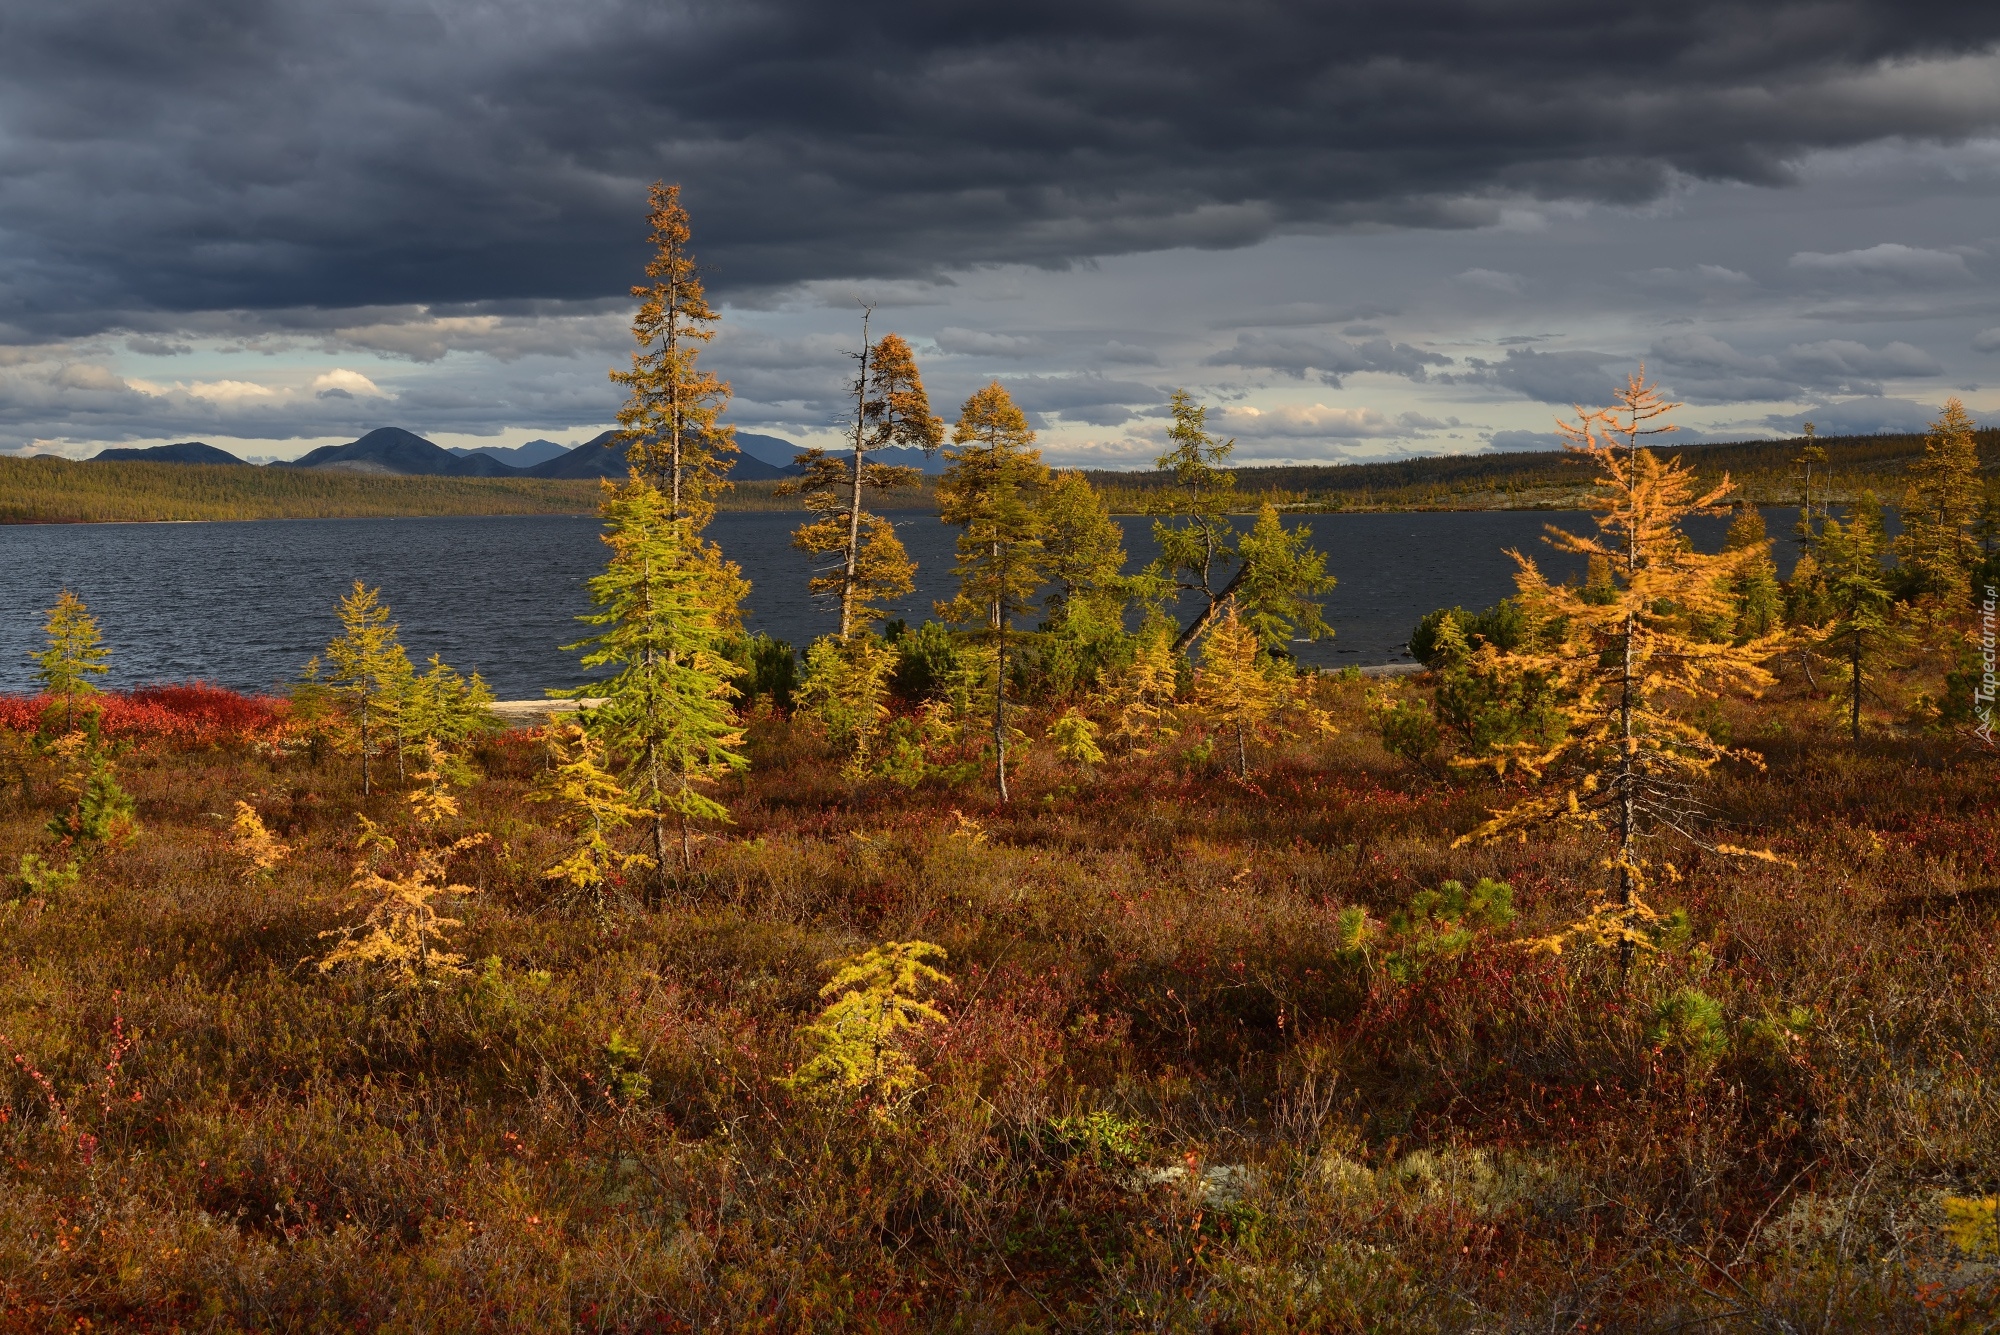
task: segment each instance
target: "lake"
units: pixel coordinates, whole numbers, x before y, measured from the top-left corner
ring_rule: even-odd
[[[580,679],[574,656],[559,649],[585,631],[572,618],[589,607],[584,580],[601,569],[605,554],[594,516],[316,520],[227,523],[0,526],[0,692],[33,690],[31,653],[42,645],[42,612],[67,587],[88,603],[112,652],[111,687],[200,679],[244,691],[267,691],[288,680],[337,632],[335,602],[356,578],[381,588],[414,662],[435,653],[464,672],[480,671],[501,698],[530,698]],[[1295,646],[1304,661],[1323,666],[1380,664],[1407,659],[1403,644],[1420,615],[1442,605],[1484,608],[1513,592],[1509,546],[1534,554],[1553,579],[1581,570],[1540,543],[1546,522],[1588,532],[1590,516],[1528,512],[1321,514],[1302,518],[1339,582],[1325,604],[1335,639]],[[798,512],[722,512],[708,532],[753,582],[745,613],[749,626],[802,647],[837,621],[805,594],[806,562],[788,543]],[[891,516],[918,568],[917,591],[896,610],[913,624],[929,616],[931,601],[949,595],[955,533],[927,512]],[[1782,573],[1792,569],[1794,510],[1767,510]],[[1134,568],[1153,555],[1150,518],[1122,518]],[[1719,549],[1728,519],[1692,520],[1689,530],[1702,550]]]

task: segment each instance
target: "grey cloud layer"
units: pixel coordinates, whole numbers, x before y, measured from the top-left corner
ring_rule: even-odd
[[[1237,247],[1281,230],[1355,222],[1456,226],[1487,222],[1510,196],[1642,201],[1682,174],[1772,184],[1801,152],[1901,135],[1955,138],[1995,123],[2000,103],[1989,46],[2000,34],[2000,8],[1934,0],[1715,4],[1425,1],[1398,5],[1072,0],[1011,5],[744,3],[718,6],[638,0],[310,3],[292,0],[74,0],[13,7],[0,24],[0,338],[41,341],[142,324],[141,314],[618,297],[642,258],[635,211],[651,178],[686,180],[705,266],[717,291],[740,293],[849,276],[918,277],[985,262],[1047,264],[1168,246]],[[1951,255],[1882,245],[1849,266],[1890,279],[1949,278]],[[396,325],[376,345],[418,359],[444,346]],[[1512,276],[1476,268],[1464,280],[1500,292]],[[1840,257],[1800,255],[1808,279]]]

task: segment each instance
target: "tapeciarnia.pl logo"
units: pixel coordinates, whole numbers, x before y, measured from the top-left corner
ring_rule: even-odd
[[[2000,589],[1990,583],[1984,587],[1984,597],[1981,607],[1981,633],[1980,648],[1982,676],[1974,692],[1974,711],[1978,722],[1975,732],[1989,747],[1994,745],[1994,705],[1996,698],[1996,650],[1996,608],[2000,606]]]

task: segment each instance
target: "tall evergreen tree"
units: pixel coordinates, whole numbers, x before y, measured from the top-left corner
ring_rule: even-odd
[[[688,214],[680,202],[680,187],[656,183],[650,188],[650,237],[656,252],[645,270],[652,283],[630,289],[642,303],[633,323],[633,337],[642,350],[633,354],[631,371],[611,371],[612,380],[627,387],[628,399],[617,414],[634,468],[668,497],[671,518],[691,520],[697,533],[713,514],[715,496],[729,486],[725,476],[737,452],[733,428],[718,423],[730,397],[730,386],[697,366],[701,346],[713,338],[717,314],[707,302],[703,283],[687,247],[691,236]]]
[[[1818,444],[1815,423],[1806,420],[1802,428],[1803,447],[1793,461],[1800,469],[1802,488],[1800,514],[1795,531],[1799,540],[1801,554],[1810,554],[1816,549],[1818,520],[1824,516],[1824,501],[1832,482],[1827,470],[1828,456],[1826,449]],[[1819,485],[1819,502],[1815,501],[1815,482]],[[1815,469],[1820,470],[1816,480]]]
[[[1730,593],[1734,603],[1734,615],[1730,630],[1742,642],[1770,635],[1783,619],[1783,596],[1770,555],[1771,543],[1761,511],[1747,502],[1740,503],[1725,540],[1725,551],[1742,553],[1742,563],[1730,578]]]
[[[109,650],[103,645],[97,625],[83,601],[65,588],[45,615],[46,648],[34,658],[37,664],[36,676],[45,693],[61,703],[64,713],[63,732],[73,732],[76,701],[98,693],[91,678],[108,672]]]
[[[1071,609],[1087,603],[1112,621],[1124,606],[1122,573],[1126,559],[1122,530],[1110,515],[1108,504],[1079,470],[1056,472],[1042,496],[1043,547],[1047,560],[1047,578],[1057,586],[1047,599],[1048,622],[1060,627]]]
[[[1156,586],[1189,594],[1198,602],[1194,617],[1177,635],[1172,648],[1183,653],[1203,631],[1248,570],[1239,564],[1231,581],[1218,587],[1221,569],[1238,556],[1229,513],[1235,494],[1235,475],[1223,467],[1234,449],[1234,440],[1219,441],[1205,429],[1207,409],[1183,389],[1175,389],[1170,401],[1169,449],[1155,461],[1158,468],[1173,474],[1171,519],[1156,521],[1153,532],[1160,554],[1146,571]]]
[[[1254,632],[1262,652],[1277,658],[1293,657],[1289,644],[1301,635],[1314,642],[1333,634],[1315,597],[1331,590],[1337,581],[1326,573],[1326,556],[1310,546],[1311,529],[1299,524],[1286,530],[1273,504],[1264,503],[1254,527],[1239,543],[1242,566],[1233,584],[1238,590],[1235,599],[1245,623]]]
[[[1505,655],[1489,642],[1474,656],[1483,671],[1535,676],[1554,690],[1563,718],[1554,742],[1524,741],[1496,749],[1495,767],[1514,766],[1542,790],[1489,820],[1458,843],[1499,838],[1541,823],[1568,821],[1608,829],[1616,844],[1616,904],[1592,916],[1597,932],[1631,946],[1637,921],[1651,913],[1637,896],[1643,868],[1635,845],[1654,828],[1686,829],[1689,785],[1732,752],[1690,716],[1694,705],[1729,691],[1758,692],[1774,679],[1762,665],[1779,647],[1776,635],[1739,644],[1703,632],[1735,614],[1728,588],[1746,560],[1744,549],[1711,556],[1697,553],[1680,527],[1687,516],[1712,511],[1731,491],[1729,480],[1698,494],[1694,473],[1677,459],[1665,463],[1642,441],[1674,429],[1666,419],[1673,409],[1643,378],[1643,369],[1618,393],[1616,406],[1560,423],[1568,447],[1597,466],[1597,536],[1578,535],[1550,526],[1547,540],[1559,551],[1601,561],[1608,584],[1601,592],[1548,581],[1532,560],[1516,552],[1518,604],[1533,624],[1567,628],[1560,643],[1536,643]]]
[[[357,578],[350,592],[342,598],[337,609],[342,633],[329,643],[324,656],[332,671],[326,682],[326,691],[342,704],[349,742],[357,748],[361,761],[363,797],[371,794],[371,757],[381,735],[396,727],[397,708],[414,671],[397,636],[398,626],[390,620],[391,610],[379,600],[379,589],[369,589]]]
[[[1984,500],[1974,423],[1957,397],[1948,400],[1926,436],[1922,455],[1912,466],[1910,484],[1902,507],[1903,533],[1897,545],[1899,575],[1910,596],[1941,598],[1954,613],[1963,608],[1971,568],[1979,562],[1979,548],[1971,530]]]
[[[1003,802],[1008,799],[1005,700],[1008,647],[1015,617],[1030,610],[1045,573],[1044,528],[1040,499],[1049,479],[1025,416],[997,381],[974,393],[964,405],[946,456],[951,463],[938,488],[941,521],[963,528],[956,546],[959,595],[936,606],[939,617],[961,624],[973,624],[994,653],[993,724],[998,789]]]
[[[579,618],[603,630],[567,648],[584,650],[583,666],[616,668],[616,676],[571,690],[571,696],[605,696],[605,703],[591,709],[589,726],[610,753],[624,760],[624,781],[630,796],[650,814],[660,893],[666,889],[666,820],[670,813],[679,820],[683,869],[691,867],[691,821],[728,819],[727,809],[698,790],[696,786],[747,762],[737,750],[742,736],[730,703],[736,693],[730,680],[743,670],[723,654],[724,627],[715,605],[713,569],[693,550],[688,520],[675,518],[671,499],[640,477],[619,486],[606,485],[604,542],[613,550],[605,572],[589,581],[596,612]]]
[[[1887,547],[1880,505],[1871,491],[1863,493],[1851,510],[1847,524],[1828,518],[1821,528],[1818,573],[1828,617],[1813,645],[1814,651],[1844,668],[1836,699],[1846,710],[1852,744],[1860,745],[1862,699],[1874,677],[1874,667],[1883,655],[1906,642],[1906,636],[1894,615],[1894,598],[1882,559]]]
[[[906,341],[892,332],[871,345],[867,328],[871,312],[865,311],[856,379],[852,449],[836,457],[816,447],[800,455],[805,475],[778,488],[781,494],[804,493],[806,505],[820,516],[795,532],[792,544],[812,557],[834,557],[832,568],[810,580],[811,592],[835,598],[840,612],[840,639],[866,628],[884,614],[883,604],[912,592],[914,567],[888,520],[866,509],[866,495],[919,486],[922,472],[915,468],[868,460],[869,452],[901,446],[933,453],[943,444],[943,421],[932,415],[914,355]]]

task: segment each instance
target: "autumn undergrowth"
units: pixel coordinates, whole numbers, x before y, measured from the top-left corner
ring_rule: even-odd
[[[1322,689],[1338,735],[1257,748],[1248,779],[1198,735],[1082,771],[1032,747],[1004,807],[974,788],[867,780],[768,710],[749,729],[750,768],[715,788],[734,824],[710,828],[656,910],[635,885],[583,898],[542,877],[567,847],[537,789],[548,751],[530,732],[484,741],[437,841],[485,833],[455,854],[448,947],[465,965],[412,986],[319,966],[331,934],[362,921],[353,896],[361,822],[412,839],[406,792],[360,794],[357,774],[287,743],[281,706],[203,707],[216,724],[123,728],[115,777],[136,802],[138,837],[92,855],[69,886],[7,885],[0,913],[0,1325],[7,1329],[1036,1330],[1987,1329],[2000,1260],[1978,1229],[2000,1182],[2000,871],[1993,761],[1944,735],[1879,735],[1851,749],[1786,685],[1732,722],[1769,768],[1716,776],[1705,798],[1717,821],[1784,859],[1766,863],[1682,848],[1652,898],[1673,917],[1627,969],[1612,951],[1531,946],[1584,912],[1606,885],[1605,848],[1573,835],[1458,851],[1449,844],[1508,798],[1498,781],[1414,770],[1381,753],[1358,681]],[[810,1086],[832,965],[893,942],[933,942],[942,974],[897,1036],[897,1084]],[[20,707],[0,734],[0,869],[50,849],[63,792]],[[241,801],[269,836],[245,841]]]

